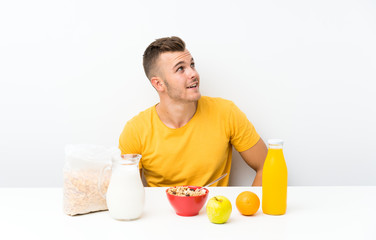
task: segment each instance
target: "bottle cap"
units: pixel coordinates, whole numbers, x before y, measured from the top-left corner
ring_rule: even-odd
[[[268,142],[269,147],[276,148],[281,148],[283,145],[284,141],[281,139],[269,139]]]

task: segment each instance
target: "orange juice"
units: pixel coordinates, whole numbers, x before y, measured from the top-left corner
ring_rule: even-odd
[[[272,139],[268,141],[268,151],[267,156],[264,163],[262,179],[262,210],[265,214],[274,215],[281,215],[285,214],[287,206],[287,181],[288,177],[287,168],[283,153],[283,140],[276,139]]]

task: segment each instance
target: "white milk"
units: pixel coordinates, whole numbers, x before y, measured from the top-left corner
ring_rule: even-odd
[[[136,219],[140,217],[143,211],[145,194],[143,185],[140,177],[139,170],[137,166],[130,166],[118,164],[119,165],[113,166],[111,179],[108,188],[106,197],[107,205],[111,217],[118,220],[129,220]]]

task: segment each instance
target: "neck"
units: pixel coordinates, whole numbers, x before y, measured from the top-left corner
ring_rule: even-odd
[[[197,105],[198,101],[182,103],[175,103],[169,102],[171,103],[162,102],[162,101],[156,106],[156,110],[159,117],[162,122],[167,126],[171,128],[176,129],[184,126],[185,125],[191,120],[195,113],[197,109]]]

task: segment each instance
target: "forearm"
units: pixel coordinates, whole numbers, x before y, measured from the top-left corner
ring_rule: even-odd
[[[262,174],[264,162],[265,159],[268,151],[266,146],[262,139],[260,138],[256,145],[249,149],[240,153],[242,157],[245,161],[252,169],[256,171],[256,175],[254,180],[252,184],[252,186],[262,186]]]
[[[256,173],[256,175],[252,184],[252,186],[262,186],[262,168],[260,171],[259,169]]]

